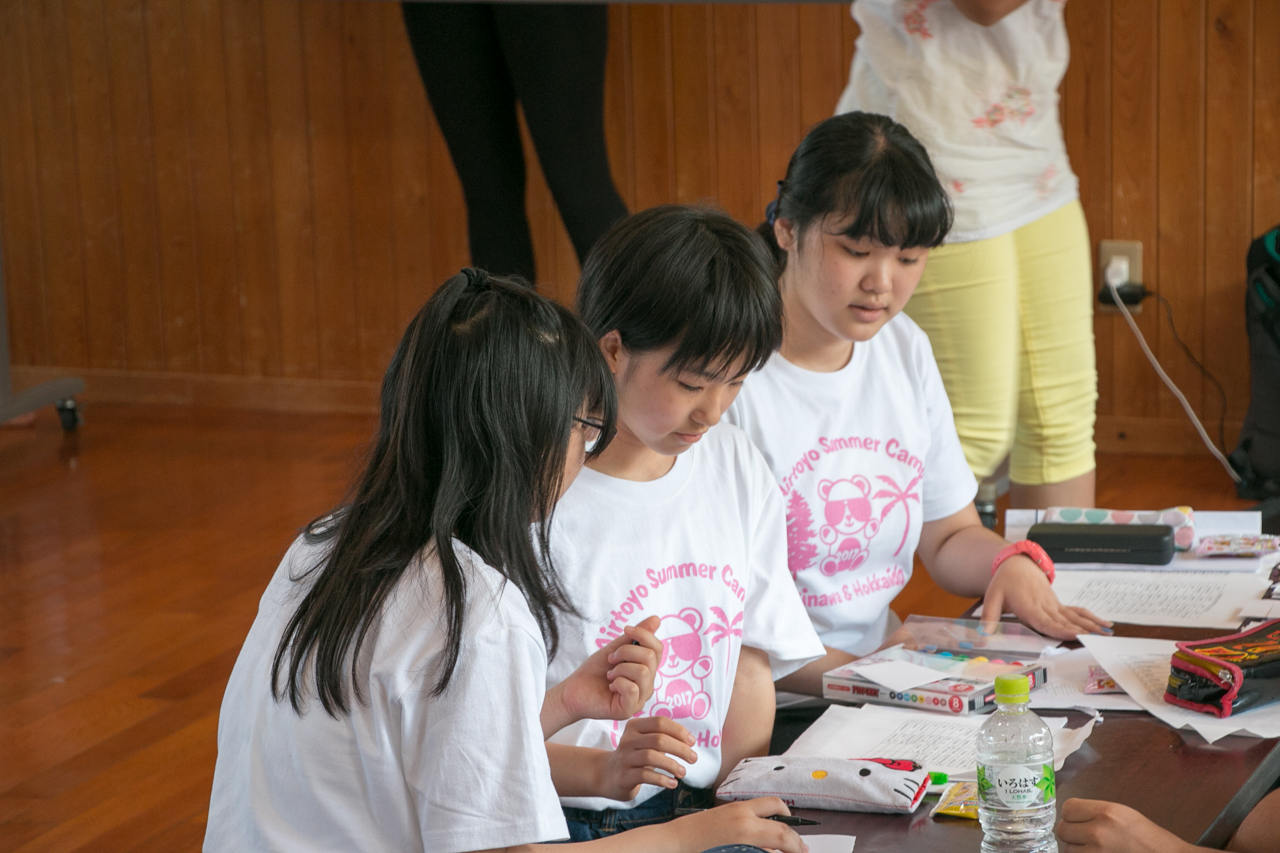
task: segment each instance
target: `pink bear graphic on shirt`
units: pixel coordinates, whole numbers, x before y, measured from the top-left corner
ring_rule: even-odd
[[[702,628],[706,620],[701,612],[694,608],[685,608],[675,615],[663,617],[657,633],[664,646],[654,686],[654,702],[648,713],[653,716],[663,716],[678,720],[685,719],[702,720],[711,711],[711,698],[704,688],[704,682],[713,670],[713,659],[704,652]]]
[[[880,521],[872,505],[870,483],[864,476],[856,475],[847,479],[819,481],[818,494],[824,504],[823,512],[825,524],[819,529],[819,538],[828,548],[828,555],[821,560],[820,567],[824,575],[831,576],[843,571],[854,571],[868,559],[867,545],[880,529]]]

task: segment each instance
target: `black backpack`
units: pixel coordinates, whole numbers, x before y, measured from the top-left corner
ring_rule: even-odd
[[[1251,377],[1251,401],[1241,429],[1239,444],[1230,457],[1233,466],[1243,479],[1238,485],[1238,495],[1243,498],[1263,500],[1264,525],[1271,528],[1280,518],[1280,377],[1280,224],[1253,241],[1247,256],[1248,283],[1245,302],[1246,326],[1249,342]]]

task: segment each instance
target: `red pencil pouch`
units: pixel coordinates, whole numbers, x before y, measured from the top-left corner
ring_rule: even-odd
[[[1172,658],[1172,667],[1164,697],[1167,702],[1196,711],[1210,713],[1222,718],[1280,700],[1280,619],[1262,623],[1246,631],[1223,637],[1177,643],[1177,649]]]

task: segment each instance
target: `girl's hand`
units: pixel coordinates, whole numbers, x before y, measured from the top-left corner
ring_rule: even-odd
[[[701,851],[721,845],[736,844],[751,845],[784,853],[807,853],[808,847],[794,830],[781,823],[764,819],[770,815],[790,815],[786,806],[778,797],[765,797],[716,807],[700,813],[679,818],[666,825],[675,831],[682,842],[681,850]]]
[[[1001,563],[986,592],[981,618],[987,628],[993,628],[1005,610],[1012,611],[1029,626],[1043,634],[1060,639],[1075,639],[1079,633],[1111,633],[1111,623],[1096,616],[1084,608],[1064,606],[1057,597],[1044,573],[1029,557],[1018,554]]]
[[[641,784],[648,784],[674,789],[688,770],[671,756],[675,756],[690,764],[697,762],[697,755],[692,748],[696,740],[683,726],[666,717],[644,717],[630,720],[617,746],[605,763],[599,796],[622,801],[630,800],[638,794]]]
[[[1134,809],[1112,802],[1072,798],[1061,806],[1061,819],[1056,828],[1056,836],[1062,842],[1062,853],[1178,853],[1202,849],[1191,845],[1153,823]]]
[[[660,618],[654,615],[635,626],[626,626],[622,635],[592,655],[564,681],[547,691],[542,714],[544,733],[546,737],[581,719],[601,719],[624,720],[640,712],[652,694],[654,678],[662,651],[662,644],[654,634],[660,623]]]

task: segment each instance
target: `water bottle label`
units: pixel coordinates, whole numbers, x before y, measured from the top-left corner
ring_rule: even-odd
[[[979,798],[984,805],[1000,808],[1027,809],[1053,804],[1056,796],[1054,770],[1052,764],[1002,765],[979,765],[977,771]]]

